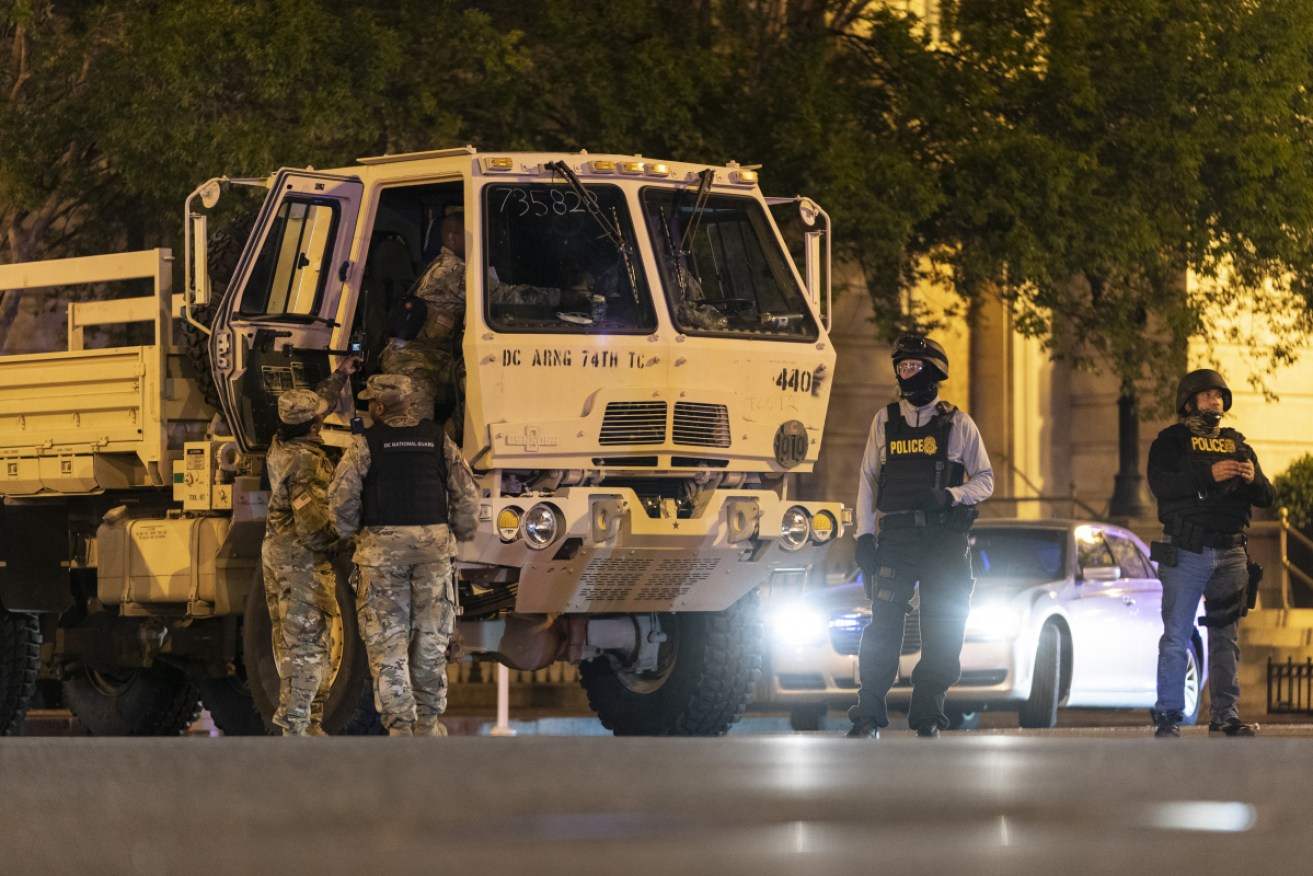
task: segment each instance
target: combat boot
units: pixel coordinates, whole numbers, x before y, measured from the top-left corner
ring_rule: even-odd
[[[879,738],[879,727],[874,719],[865,717],[859,717],[853,720],[853,725],[846,734],[846,738],[870,738],[875,739]]]
[[[937,723],[932,723],[921,726],[916,729],[916,736],[924,738],[940,738],[940,728]]]
[[[306,727],[305,735],[309,736],[324,737],[328,735],[323,728],[321,723],[317,721],[313,721]]]
[[[1159,718],[1156,725],[1156,729],[1154,734],[1155,738],[1180,738],[1180,722],[1170,715],[1166,715]]]
[[[431,721],[419,720],[415,726],[413,735],[417,736],[434,737],[445,737],[449,735],[447,728],[441,721],[435,719]]]
[[[411,737],[415,735],[414,730],[412,725],[406,724],[388,728],[388,736],[405,737]]]
[[[1211,721],[1208,727],[1209,735],[1224,735],[1230,737],[1252,737],[1256,735],[1257,725],[1251,725],[1243,722],[1237,716],[1221,721]]]

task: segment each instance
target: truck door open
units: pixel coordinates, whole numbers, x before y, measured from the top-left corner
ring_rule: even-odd
[[[329,355],[337,324],[338,306],[349,267],[349,255],[363,189],[359,179],[285,170],[279,174],[236,275],[216,314],[211,350],[221,402],[235,436],[245,451],[265,448],[277,427],[277,398],[289,388],[313,388],[330,372]]]

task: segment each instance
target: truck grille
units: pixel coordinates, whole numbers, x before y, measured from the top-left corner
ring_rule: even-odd
[[[676,402],[674,410],[673,444],[726,448],[730,446],[731,438],[727,408],[726,405],[685,402]]]
[[[720,559],[702,558],[667,558],[654,561],[643,558],[608,558],[592,560],[581,575],[579,582],[579,598],[593,602],[614,602],[659,600],[663,601],[678,599],[711,577],[720,563]]]
[[[635,445],[664,443],[666,430],[667,406],[664,401],[647,402],[612,402],[607,404],[599,437],[599,445]]]

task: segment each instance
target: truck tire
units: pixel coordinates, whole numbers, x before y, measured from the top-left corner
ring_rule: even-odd
[[[83,667],[72,668],[62,683],[65,698],[73,713],[90,733],[99,736],[175,736],[183,734],[201,713],[199,686],[181,669],[165,663],[157,663],[149,668],[124,668],[110,672]]]
[[[742,716],[761,671],[762,627],[758,597],[755,591],[724,612],[690,612],[660,615],[667,641],[662,644],[656,671],[639,673],[620,665],[606,655],[580,664],[581,684],[587,693],[589,704],[604,726],[618,736],[635,735],[668,736],[722,736]]]
[[[37,617],[29,613],[12,613],[0,611],[0,736],[16,735],[21,731],[26,713],[34,693],[39,664],[40,632]]]
[[[1022,728],[1050,728],[1056,725],[1057,710],[1061,677],[1061,635],[1058,628],[1049,623],[1041,631],[1036,657],[1030,696],[1022,705],[1019,711],[1019,723]]]
[[[333,657],[334,675],[323,718],[324,731],[334,735],[367,735],[368,731],[359,729],[358,714],[362,696],[372,697],[370,673],[363,643],[359,633],[354,599],[349,582],[349,562],[337,565],[337,596],[342,624],[335,627]],[[262,574],[257,570],[257,580],[249,591],[243,622],[243,643],[246,677],[253,701],[268,732],[277,732],[272,721],[278,705],[279,678],[273,653],[271,622],[265,598]]]
[[[226,736],[267,735],[268,729],[255,704],[249,687],[244,676],[236,675],[223,678],[203,678],[199,684],[203,706],[209,711],[214,724]]]

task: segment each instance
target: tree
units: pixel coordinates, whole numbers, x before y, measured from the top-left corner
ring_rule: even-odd
[[[1020,331],[1043,339],[1053,356],[1111,371],[1121,387],[1123,474],[1138,479],[1137,441],[1128,439],[1139,398],[1161,407],[1182,368],[1188,340],[1219,335],[1264,344],[1274,365],[1290,360],[1313,326],[1313,127],[1308,84],[1313,81],[1313,3],[1308,0],[957,0],[942,4],[950,43],[936,48],[935,88],[940,95],[903,123],[924,126],[943,158],[934,165],[944,194],[941,207],[922,226],[924,251],[946,269],[945,277],[968,301],[999,293],[1011,304]],[[1204,280],[1225,280],[1223,301],[1185,284],[1188,272]],[[1123,512],[1137,512],[1139,488],[1118,485]],[[1256,317],[1252,324],[1222,318],[1243,307]]]
[[[459,138],[465,124],[461,107],[488,102],[517,64],[516,35],[495,32],[486,16],[453,0],[384,2],[225,0],[200,4],[177,0],[65,3],[48,0],[11,0],[0,4],[0,38],[11,62],[0,70],[0,128],[6,135],[0,158],[0,260],[13,262],[170,243],[180,233],[182,197],[205,178],[222,174],[263,175],[281,165],[340,164],[357,155],[420,148]],[[0,306],[0,348],[17,307],[18,295],[7,291]]]

